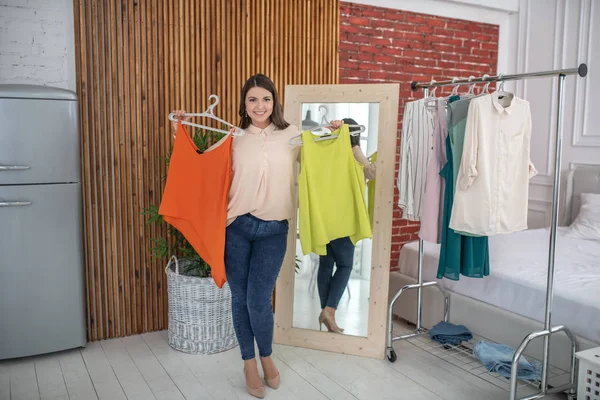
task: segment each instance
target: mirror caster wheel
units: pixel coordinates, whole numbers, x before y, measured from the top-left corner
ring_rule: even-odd
[[[397,356],[395,350],[392,348],[388,348],[387,351],[386,350],[388,360],[393,363],[394,362],[397,360]]]

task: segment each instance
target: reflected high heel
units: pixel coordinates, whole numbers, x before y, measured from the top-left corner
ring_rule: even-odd
[[[330,332],[339,333],[341,334],[342,332],[337,326],[335,322],[330,315],[327,314],[323,312],[319,315],[319,322],[320,330],[322,330],[322,325],[324,324],[328,330]]]
[[[334,326],[339,332],[336,333],[340,333],[344,332],[344,328],[339,327],[335,321],[333,317],[326,313],[323,309],[321,313],[319,316],[319,322],[320,330],[322,330],[322,326],[325,322],[326,314],[330,319],[329,323]],[[325,324],[329,331],[334,331],[326,324]]]
[[[322,327],[324,320],[323,313],[321,313],[318,318],[319,326],[319,330],[322,331]]]

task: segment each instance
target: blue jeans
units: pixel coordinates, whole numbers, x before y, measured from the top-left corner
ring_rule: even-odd
[[[288,229],[288,221],[264,221],[249,214],[237,217],[226,229],[225,259],[226,276],[231,291],[232,303],[232,313],[234,328],[243,360],[255,359],[254,342],[255,338],[258,346],[260,357],[266,357],[271,356],[274,322],[271,298],[276,281],[286,252]]]
[[[512,366],[512,358],[516,350],[504,344],[489,343],[484,341],[478,341],[473,349],[474,356],[480,360],[489,371],[495,372],[510,379]],[[522,380],[537,381],[541,380],[541,365],[536,361],[529,362],[523,355],[519,360],[517,371],[517,377]]]
[[[429,330],[429,335],[431,339],[445,345],[447,344],[456,346],[460,345],[464,341],[468,341],[473,338],[472,334],[464,325],[455,325],[449,322],[441,321]]]
[[[327,255],[320,257],[317,282],[321,306],[322,310],[327,306],[337,309],[340,300],[348,283],[352,271],[355,246],[348,236],[331,241],[326,247],[327,251]],[[334,262],[336,265],[336,270],[334,275],[333,273]]]

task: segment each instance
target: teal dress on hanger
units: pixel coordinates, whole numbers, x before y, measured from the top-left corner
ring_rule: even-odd
[[[468,109],[469,99],[458,100],[459,96],[451,96],[448,101],[449,105],[448,116],[448,135],[446,143],[447,162],[439,173],[446,181],[444,196],[444,202],[442,222],[442,234],[437,279],[445,278],[453,280],[459,280],[460,275],[476,278],[480,278],[489,275],[489,254],[488,237],[471,236],[459,233],[448,227],[450,220],[454,197],[455,185],[461,159]]]

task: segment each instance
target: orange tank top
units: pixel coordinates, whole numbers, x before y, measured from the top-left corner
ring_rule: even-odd
[[[182,124],[178,124],[174,146],[162,199],[159,210],[165,221],[177,229],[210,267],[212,278],[220,289],[226,281],[224,258],[228,197],[232,174],[232,139],[231,134],[216,148],[201,154]]]

